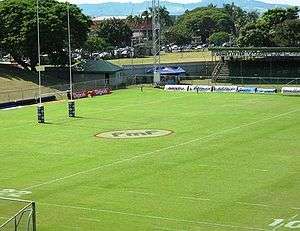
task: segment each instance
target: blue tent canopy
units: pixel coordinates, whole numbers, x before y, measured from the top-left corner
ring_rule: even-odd
[[[157,70],[159,71],[161,75],[181,75],[186,73],[186,71],[182,68],[178,66],[171,66],[167,67],[161,67]],[[152,73],[154,72],[154,68],[152,68],[148,70],[147,69],[147,73]]]

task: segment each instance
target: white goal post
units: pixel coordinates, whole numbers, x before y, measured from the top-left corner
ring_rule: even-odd
[[[17,208],[13,215],[6,218],[2,224],[0,222],[0,231],[13,231],[17,230],[28,231],[36,231],[36,205],[34,201],[21,200],[17,199],[8,198],[0,197],[0,201],[9,208],[10,207],[15,207]]]

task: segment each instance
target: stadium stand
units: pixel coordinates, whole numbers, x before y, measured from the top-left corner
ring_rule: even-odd
[[[212,76],[213,83],[214,82],[250,83],[256,83],[260,82],[280,84],[294,83],[299,84],[300,82],[300,48],[237,48],[211,48],[214,55],[222,57],[216,66]]]

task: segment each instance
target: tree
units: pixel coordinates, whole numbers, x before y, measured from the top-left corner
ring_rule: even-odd
[[[269,33],[264,30],[259,29],[254,27],[255,28],[243,29],[245,30],[241,31],[241,34],[237,41],[238,45],[242,47],[266,47],[273,46],[273,44],[269,37]]]
[[[217,46],[220,46],[226,42],[229,42],[230,38],[230,34],[229,34],[226,32],[215,32],[217,33],[213,33],[209,38],[209,42]]]
[[[273,27],[277,25],[278,24],[282,23],[287,20],[291,20],[299,18],[298,17],[299,10],[298,7],[295,7],[291,8],[286,8],[288,9],[278,8],[272,9],[265,12],[260,19],[263,23],[264,23],[269,27]]]
[[[183,27],[181,29],[178,25],[177,27],[172,27],[168,30],[165,33],[165,38],[167,43],[174,43],[180,45],[184,45],[190,43],[192,39],[192,36],[190,32],[185,29],[187,28]]]
[[[167,28],[173,25],[173,22],[172,17],[171,17],[169,12],[165,6],[164,7],[160,7],[159,12],[160,19],[160,23],[163,28]]]
[[[131,44],[132,31],[126,21],[121,19],[111,18],[113,19],[109,19],[105,20],[98,25],[98,28],[96,28],[96,32],[98,36],[103,38],[109,43],[114,46],[127,46]]]
[[[151,22],[152,16],[151,18],[151,13],[147,10],[146,10],[142,12],[141,17],[143,20],[143,21],[150,22]]]
[[[272,32],[272,37],[271,35],[272,40],[276,46],[295,47],[299,47],[300,45],[300,19],[295,19],[291,20],[287,20],[280,24],[277,24],[275,28]]]
[[[207,42],[209,36],[216,32],[224,32],[231,33],[234,29],[234,24],[232,20],[229,16],[223,9],[214,7],[200,7],[202,8],[197,8],[191,11],[187,11],[185,14],[180,17],[174,26],[169,30],[175,32],[185,30],[190,37],[194,36],[201,37],[202,42]]]
[[[106,42],[106,40],[104,38],[93,35],[90,35],[87,40],[84,46],[84,50],[88,52],[90,55],[90,56],[95,52],[102,52],[109,48],[110,46],[110,44]]]
[[[299,26],[299,15],[298,17],[299,10],[296,6],[295,8],[288,8],[286,9],[278,8],[266,11],[256,22],[246,24],[241,30],[238,40],[238,44],[241,46],[299,46],[300,41],[299,38],[300,29]]]
[[[34,70],[38,62],[37,45],[37,31],[36,8],[36,0],[7,0],[5,1],[0,1],[0,39],[1,43],[5,48],[19,64],[28,69]],[[48,55],[53,64],[67,64],[67,47],[68,42],[67,29],[67,3],[61,3],[55,0],[40,0],[40,30],[41,52]],[[73,49],[80,48],[85,43],[91,22],[89,18],[83,14],[79,8],[74,5],[70,5],[71,40]]]
[[[245,24],[250,23],[256,22],[259,16],[257,12],[254,11],[250,12],[245,11],[241,8],[232,3],[233,4],[224,4],[224,11],[229,15],[231,19],[234,23],[235,27],[233,33],[236,35],[238,35],[240,30]]]

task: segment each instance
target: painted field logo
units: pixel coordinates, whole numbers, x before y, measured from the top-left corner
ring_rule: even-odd
[[[142,129],[140,130],[129,130],[113,131],[101,133],[96,135],[96,137],[102,138],[119,139],[124,139],[143,138],[147,138],[164,136],[168,135],[172,133],[172,131],[165,130],[149,129]]]

